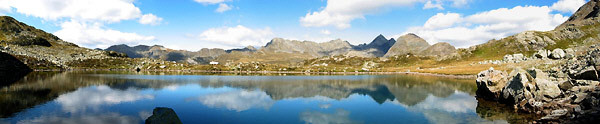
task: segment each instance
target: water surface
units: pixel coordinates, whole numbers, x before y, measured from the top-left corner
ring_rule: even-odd
[[[268,75],[212,74],[168,73],[98,72],[34,72],[18,82],[0,89],[0,123],[107,123],[111,124],[126,123],[141,123],[152,114],[152,109],[156,107],[169,107],[174,109],[183,123],[277,123],[281,124],[308,123],[342,123],[346,124],[359,123],[508,123],[518,123],[526,120],[523,115],[515,114],[496,104],[479,100],[474,97],[476,88],[474,81],[423,76],[405,75],[286,75],[272,74]]]

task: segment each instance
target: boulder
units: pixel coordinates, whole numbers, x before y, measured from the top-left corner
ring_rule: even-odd
[[[502,71],[496,70],[495,71],[492,67],[491,69],[480,72],[477,76],[477,78],[476,83],[478,88],[476,92],[477,96],[477,97],[490,100],[497,100],[501,97],[501,93],[502,89],[506,86],[506,73]]]
[[[572,88],[573,86],[573,84],[569,81],[562,81],[562,82],[558,84],[559,88],[563,91],[566,91]]]
[[[530,91],[535,91],[535,84],[534,79],[529,73],[522,69],[518,68],[515,68],[509,75],[509,79],[505,87],[503,88],[502,93],[503,98],[507,103],[512,104],[516,104],[523,100],[525,100],[527,96],[532,96],[532,95]]]
[[[533,55],[537,58],[540,59],[544,59],[548,57],[550,52],[549,50],[541,49],[543,50],[539,50]]]
[[[548,79],[540,78],[536,78],[535,81],[536,85],[538,89],[537,92],[538,92],[537,94],[543,95],[544,97],[553,98],[557,98],[560,94],[561,96],[561,90],[556,82],[547,80]]]
[[[550,58],[555,59],[561,59],[565,57],[566,55],[565,51],[561,49],[557,48],[558,49],[554,49],[551,54],[550,57]]]
[[[513,55],[505,55],[503,60],[509,62],[513,61],[514,59]]]
[[[523,54],[519,53],[520,54],[513,54],[512,57],[513,55],[513,60],[516,61],[521,61],[525,60],[525,58]]]
[[[182,124],[182,123],[173,109],[164,107],[157,107],[153,110],[153,114],[145,120],[145,124]]]

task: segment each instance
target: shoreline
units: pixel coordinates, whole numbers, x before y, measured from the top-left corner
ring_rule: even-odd
[[[441,74],[432,73],[410,72],[313,72],[291,71],[219,71],[199,70],[142,70],[139,72],[145,72],[143,71],[150,72],[189,72],[212,73],[241,73],[264,74],[330,74],[334,75],[357,74],[394,74],[413,75],[434,76],[439,77],[459,79],[476,79],[476,75],[463,75]],[[33,71],[37,72],[41,72],[62,71],[131,71],[135,72],[137,70],[131,69],[36,69]]]

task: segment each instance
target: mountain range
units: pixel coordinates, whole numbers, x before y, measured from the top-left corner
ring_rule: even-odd
[[[456,48],[448,43],[439,43],[431,45],[423,39],[414,34],[410,33],[396,39],[392,38],[388,40],[385,36],[379,35],[372,41],[367,44],[352,45],[347,41],[338,39],[320,43],[309,41],[288,40],[281,38],[274,38],[264,46],[257,49],[251,46],[240,49],[234,49],[226,50],[217,48],[209,49],[205,48],[198,51],[175,50],[166,48],[158,45],[151,46],[141,45],[136,46],[118,45],[111,46],[104,50],[109,51],[113,51],[127,54],[130,58],[148,58],[159,59],[169,61],[186,62],[194,64],[207,64],[211,61],[230,62],[243,62],[254,61],[272,63],[289,63],[300,62],[304,60],[327,56],[366,57],[364,58],[387,57],[409,54],[427,56],[447,56],[456,53]],[[268,57],[264,57],[267,55],[272,56],[276,56],[276,58]]]

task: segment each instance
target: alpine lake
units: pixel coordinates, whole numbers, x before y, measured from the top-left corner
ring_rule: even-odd
[[[69,71],[67,72],[32,72],[17,82],[0,88],[0,124],[6,123],[83,124],[91,123],[98,124],[142,123],[150,116],[155,107],[165,107],[172,108],[183,123],[232,124],[261,123],[286,124],[305,123],[323,124],[336,123],[344,124],[365,123],[369,124],[426,123],[524,123],[537,117],[531,115],[515,113],[510,107],[482,100],[475,97],[476,88],[475,79],[458,79],[428,76],[395,74],[391,75],[324,75],[292,74],[254,74],[170,72],[84,71]]]

